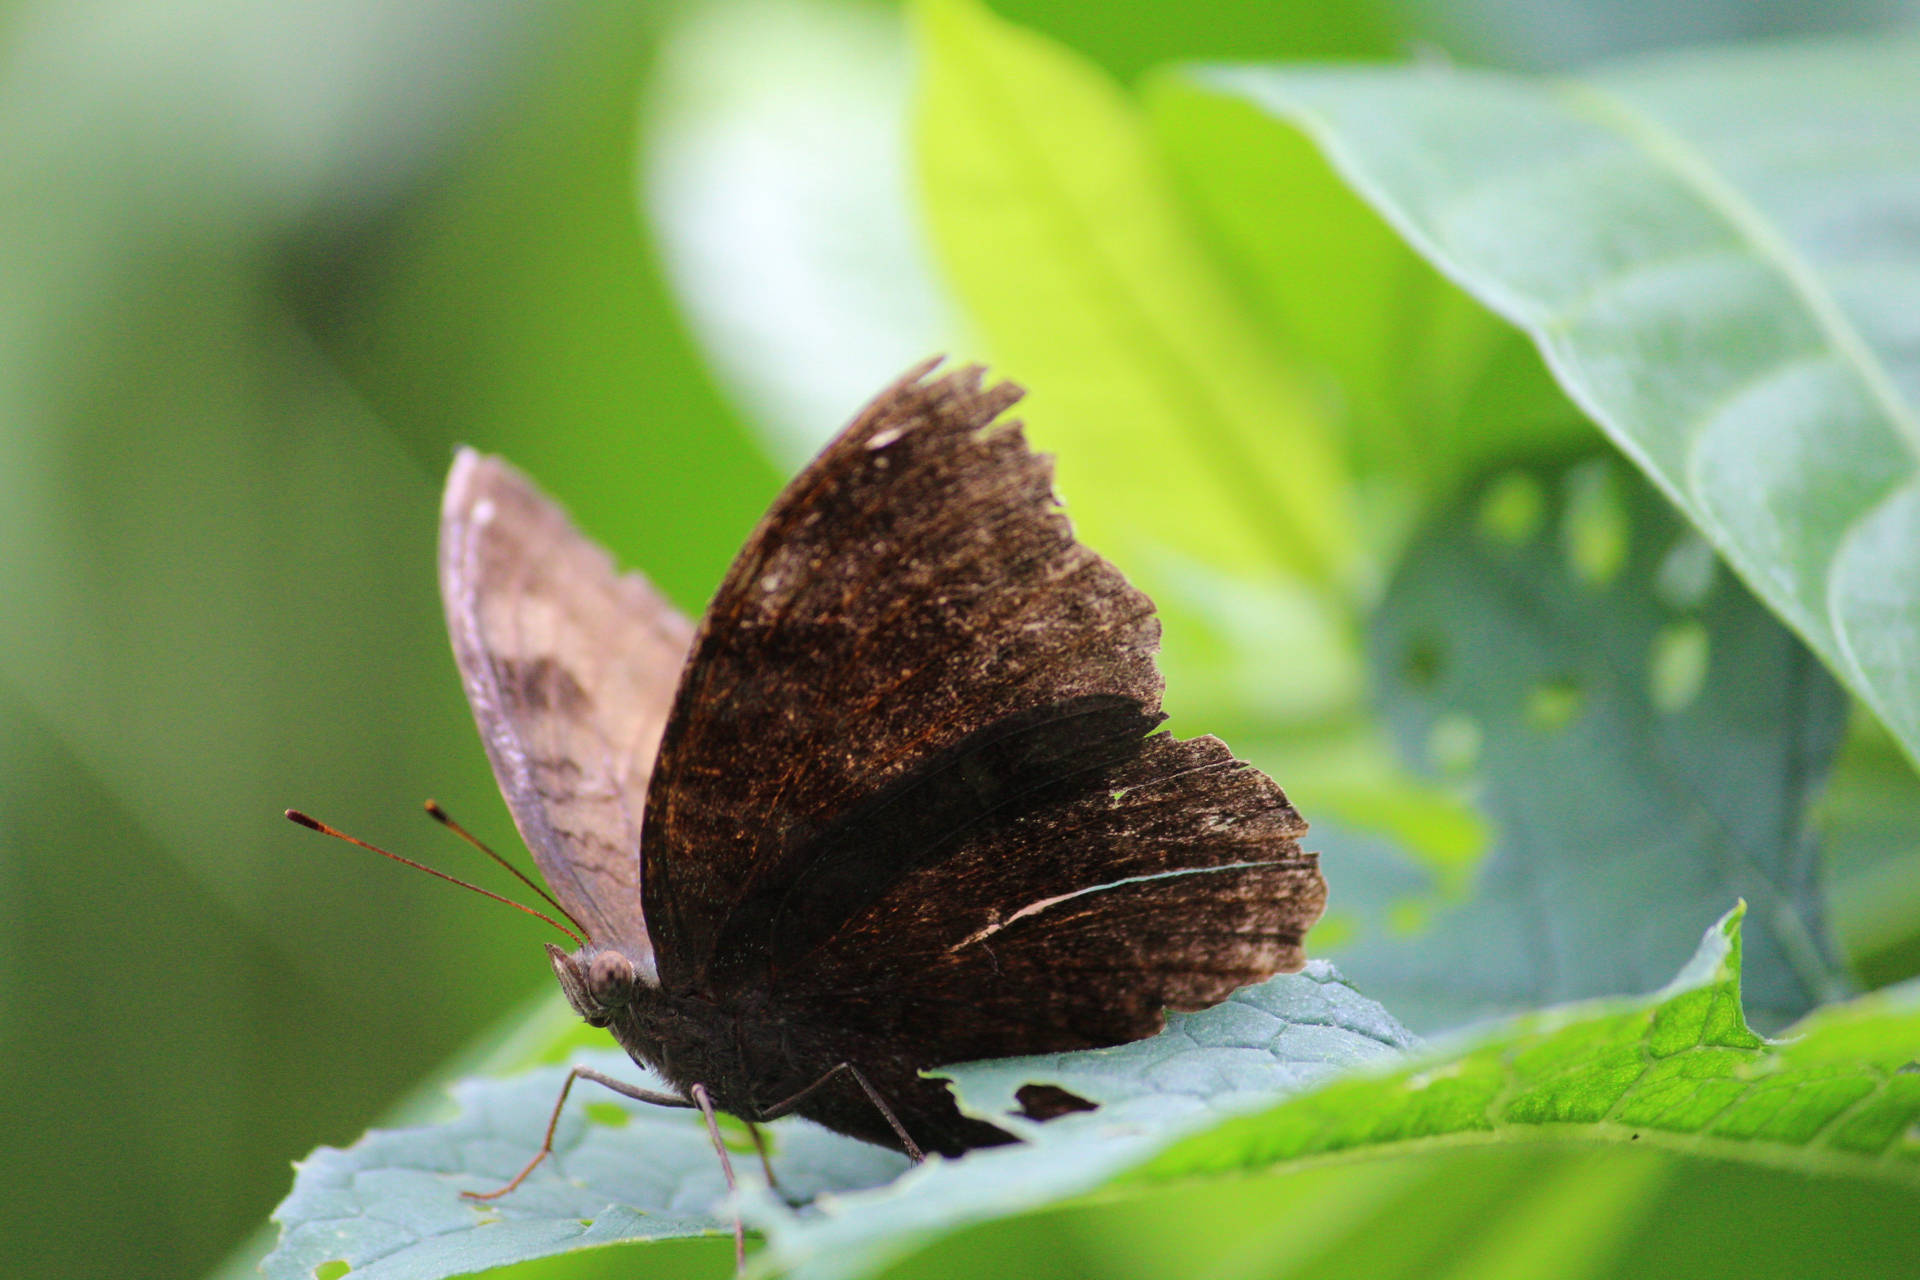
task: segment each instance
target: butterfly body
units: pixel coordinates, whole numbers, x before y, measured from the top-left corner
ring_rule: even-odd
[[[855,1060],[923,1148],[953,1155],[970,1148],[1011,1140],[998,1128],[956,1115],[944,1087],[917,1076],[917,1065],[869,1038],[820,1032],[808,1019],[787,1016],[761,992],[728,1006],[691,993],[671,993],[641,982],[595,984],[589,975],[611,953],[584,948],[574,954],[550,945],[548,951],[563,990],[576,1010],[589,1024],[605,1027],[628,1054],[672,1083],[684,1095],[696,1084],[704,1084],[721,1110],[755,1121],[829,1075],[841,1063]],[[798,1114],[876,1144],[899,1147],[898,1136],[853,1080],[830,1081],[796,1108]]]
[[[1159,732],[1158,622],[1147,598],[1074,537],[1052,493],[1050,464],[998,417],[1021,393],[968,369],[929,382],[925,365],[883,392],[779,497],[729,571],[697,632],[637,575],[623,573],[511,467],[466,451],[455,464],[442,513],[442,583],[456,657],[498,780],[553,894],[589,937],[575,954],[550,947],[555,974],[576,1010],[684,1093],[702,1085],[722,1109],[756,1120],[850,1063],[922,1148],[952,1153],[1010,1139],[997,1127],[962,1116],[926,1068],[977,1058],[1089,1048],[1151,1035],[1169,1008],[1197,1008],[1303,960],[1301,940],[1325,899],[1315,856],[1297,847],[1305,825],[1278,787],[1210,737],[1181,740]],[[845,1134],[898,1147],[901,1139],[859,1081],[843,1073],[804,1098],[797,1111]]]

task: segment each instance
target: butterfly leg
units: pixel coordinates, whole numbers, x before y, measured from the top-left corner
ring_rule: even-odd
[[[639,1101],[656,1105],[683,1108],[694,1107],[695,1103],[678,1096],[640,1088],[588,1068],[576,1066],[570,1071],[552,1111],[542,1145],[531,1161],[506,1185],[494,1191],[485,1193],[466,1191],[461,1193],[463,1197],[478,1200],[494,1200],[516,1189],[552,1152],[556,1128],[566,1100],[575,1081],[584,1078],[600,1084],[616,1092]]]
[[[779,1186],[771,1164],[765,1138],[758,1124],[742,1118],[753,1141],[770,1189],[784,1197],[784,1193]]]
[[[770,1121],[790,1113],[800,1104],[843,1072],[851,1075],[900,1140],[904,1150],[915,1164],[924,1162],[925,1155],[908,1133],[891,1108],[856,1066],[850,1062],[842,1062],[825,1073],[817,1080],[783,1102],[761,1110],[758,1120]]]
[[[727,1188],[730,1194],[738,1190],[729,1155],[720,1132],[714,1107],[707,1089],[703,1084],[696,1083],[689,1090],[693,1104],[699,1108],[704,1118],[715,1150],[719,1158]],[[733,1220],[733,1231],[736,1250],[736,1271],[744,1273],[745,1264],[744,1225],[736,1207]]]

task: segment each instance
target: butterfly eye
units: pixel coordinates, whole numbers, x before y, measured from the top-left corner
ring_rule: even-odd
[[[632,964],[621,952],[603,951],[594,956],[588,975],[588,991],[594,1002],[603,1008],[617,1008],[631,1003],[637,975]]]

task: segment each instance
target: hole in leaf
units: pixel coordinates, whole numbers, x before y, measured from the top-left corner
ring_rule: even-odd
[[[1439,682],[1443,661],[1443,656],[1439,642],[1431,636],[1423,636],[1413,642],[1406,653],[1403,664],[1405,676],[1409,683],[1423,691],[1430,690]]]
[[[1015,1094],[1024,1116],[1037,1121],[1051,1120],[1065,1114],[1097,1110],[1097,1105],[1056,1086],[1030,1083],[1020,1087]]]
[[[1481,500],[1478,516],[1478,527],[1483,536],[1510,546],[1517,546],[1529,541],[1536,535],[1544,517],[1545,496],[1540,482],[1532,475],[1517,471],[1504,474],[1489,486]]]
[[[1530,726],[1544,732],[1562,732],[1584,711],[1585,693],[1579,683],[1571,677],[1564,677],[1535,686],[1526,696],[1525,719]]]
[[[1896,1074],[1909,1075],[1913,1075],[1920,1074],[1920,1060],[1911,1060],[1897,1069]]]
[[[341,1277],[346,1276],[351,1270],[350,1264],[344,1260],[330,1260],[317,1265],[313,1270],[314,1280],[337,1280]]]
[[[1451,713],[1436,720],[1428,733],[1427,742],[1428,757],[1436,769],[1446,773],[1457,774],[1469,771],[1479,760],[1483,736],[1479,725],[1469,717],[1458,713]]]
[[[1713,588],[1717,560],[1710,545],[1696,533],[1688,532],[1677,541],[1662,558],[1655,574],[1654,587],[1656,598],[1675,611],[1699,609]]]
[[[1629,522],[1617,475],[1609,463],[1597,460],[1573,468],[1566,476],[1567,495],[1561,530],[1564,551],[1571,571],[1590,586],[1603,587],[1612,582],[1625,564],[1630,544]]]
[[[1710,643],[1706,627],[1696,619],[1664,625],[1654,637],[1649,658],[1649,693],[1654,706],[1662,713],[1674,714],[1688,707],[1701,693],[1709,667]]]
[[[593,1123],[615,1128],[627,1126],[631,1118],[630,1113],[620,1106],[609,1102],[593,1102],[586,1104],[584,1110],[589,1120]]]

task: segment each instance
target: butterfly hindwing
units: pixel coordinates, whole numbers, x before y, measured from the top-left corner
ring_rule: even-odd
[[[981,827],[954,857],[905,877],[780,979],[778,999],[802,1022],[829,1008],[836,1024],[889,1043],[913,1043],[928,1063],[1078,1049],[1137,1039],[1159,1029],[1166,1009],[1197,1009],[1217,1002],[1236,988],[1303,963],[1302,938],[1324,904],[1325,890],[1314,855],[1300,853],[1295,842],[1307,827],[1269,778],[1237,761],[1216,738],[1178,740],[1163,734],[1149,738],[1133,757],[1083,776],[1073,796]]]
[[[513,468],[496,458],[462,449],[449,478],[440,519],[440,580],[456,661],[491,764],[517,825],[553,895],[599,944],[617,946],[643,967],[652,951],[641,909],[639,842],[644,798],[693,626],[638,574],[617,572],[608,554],[577,531],[562,511]]]

